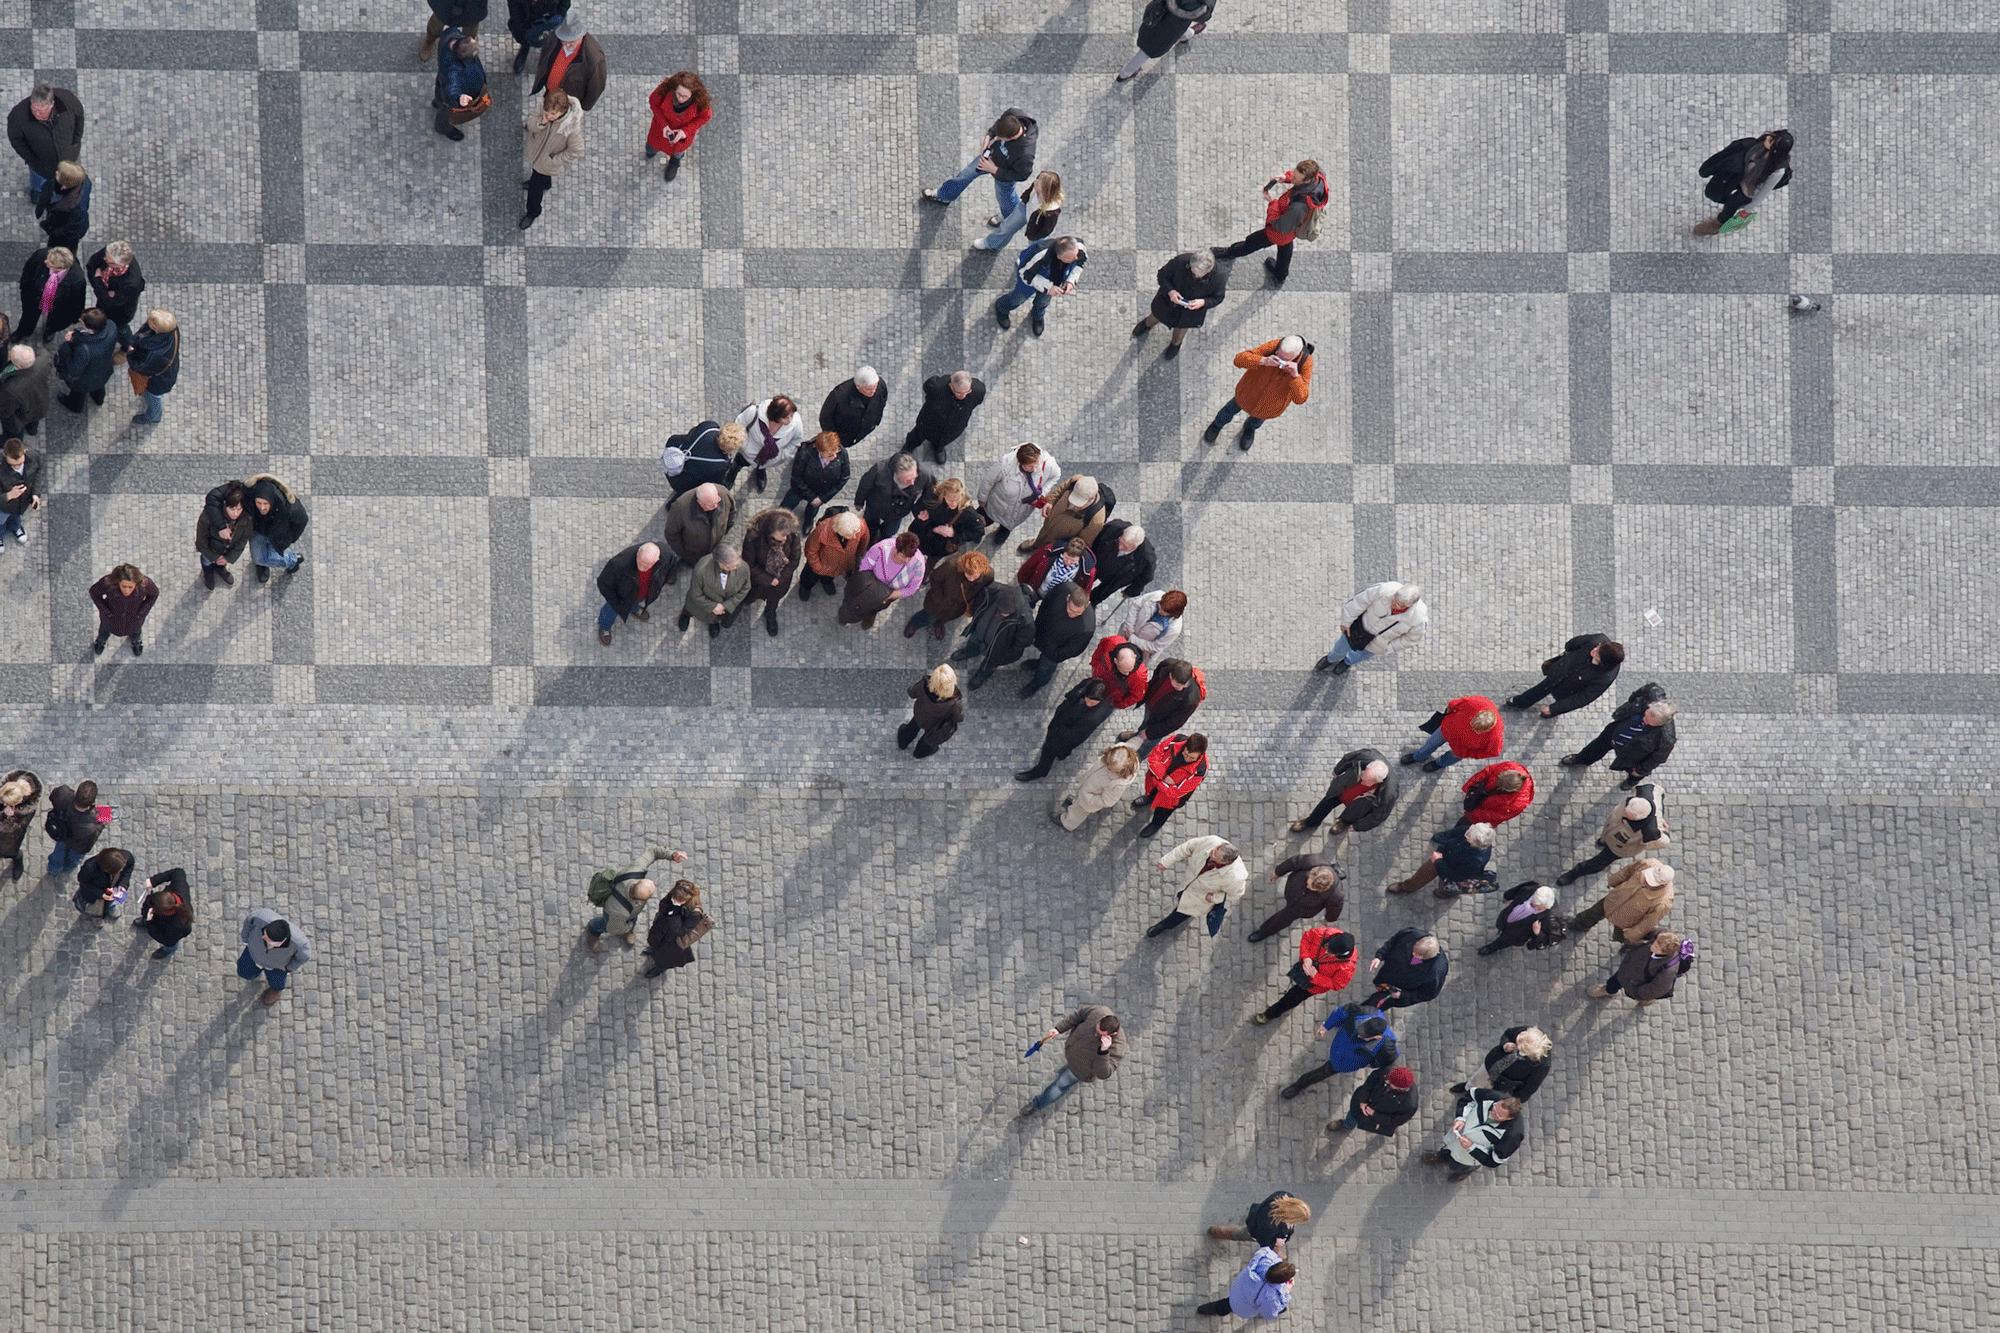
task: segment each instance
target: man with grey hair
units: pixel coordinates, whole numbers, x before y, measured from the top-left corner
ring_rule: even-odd
[[[1121,593],[1129,598],[1138,596],[1154,578],[1157,568],[1157,555],[1142,526],[1129,520],[1117,519],[1106,523],[1092,544],[1097,566],[1097,581],[1091,593],[1093,604],[1101,605],[1111,597]]]
[[[1140,339],[1153,328],[1163,324],[1172,330],[1170,342],[1162,355],[1164,360],[1177,357],[1188,330],[1203,326],[1209,310],[1222,303],[1225,297],[1227,274],[1217,267],[1214,252],[1208,248],[1181,253],[1167,262],[1156,273],[1157,291],[1151,302],[1149,313],[1133,327],[1133,336]]]
[[[726,540],[721,542],[696,565],[678,622],[678,628],[685,632],[693,619],[703,622],[711,639],[718,636],[723,625],[733,623],[736,613],[751,591],[750,574],[742,566],[740,546]]]
[[[668,550],[662,577],[669,586],[677,581],[679,564],[693,565],[714,550],[733,523],[734,499],[725,488],[714,483],[702,483],[667,506],[664,527],[664,541]]]
[[[903,442],[903,450],[913,453],[920,447],[929,447],[936,462],[943,463],[946,447],[964,433],[974,411],[984,400],[986,388],[983,382],[962,369],[949,374],[928,377],[922,384],[922,404],[915,423]]]
[[[909,452],[899,452],[874,464],[863,473],[856,487],[854,502],[872,532],[887,535],[899,530],[916,505],[937,481],[935,473],[921,466]]]
[[[1287,335],[1236,354],[1234,365],[1244,371],[1231,399],[1226,401],[1202,436],[1204,443],[1215,444],[1224,425],[1240,412],[1248,415],[1238,434],[1238,449],[1248,451],[1261,425],[1282,415],[1290,406],[1308,401],[1313,367],[1313,346],[1296,335]]]
[[[1342,631],[1335,644],[1314,665],[1314,670],[1329,670],[1340,676],[1378,652],[1402,649],[1421,642],[1428,628],[1428,609],[1422,598],[1422,590],[1417,584],[1391,581],[1370,585],[1349,598],[1341,610]]]
[[[78,161],[85,120],[83,108],[74,91],[39,82],[32,86],[30,94],[11,109],[7,121],[10,143],[29,169],[31,195],[37,194],[63,161]]]
[[[1675,706],[1666,700],[1664,687],[1651,681],[1634,692],[1613,713],[1611,721],[1583,749],[1559,760],[1563,767],[1589,767],[1612,752],[1611,769],[1629,774],[1619,787],[1629,791],[1668,760],[1677,742]]]
[[[851,450],[879,427],[886,406],[887,390],[874,367],[863,365],[850,379],[835,386],[825,398],[819,414],[820,430],[836,432],[843,446]]]
[[[1667,845],[1670,840],[1663,808],[1663,790],[1658,782],[1646,781],[1637,785],[1632,796],[1613,805],[1598,838],[1598,852],[1561,874],[1555,882],[1557,886],[1568,886],[1580,878],[1607,869],[1619,859],[1633,857]]]
[[[8,365],[0,373],[0,429],[7,439],[36,434],[53,398],[53,356],[40,355],[27,343],[17,343],[8,351]]]
[[[1380,751],[1364,747],[1340,756],[1322,800],[1304,817],[1290,824],[1293,832],[1304,832],[1319,827],[1335,809],[1339,810],[1331,831],[1335,837],[1350,831],[1370,832],[1387,820],[1399,795],[1393,769]]]

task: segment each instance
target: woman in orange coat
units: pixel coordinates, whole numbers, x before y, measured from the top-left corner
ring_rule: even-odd
[[[1157,833],[1172,813],[1186,803],[1205,778],[1208,770],[1206,737],[1198,732],[1185,735],[1176,734],[1154,749],[1148,761],[1144,793],[1132,803],[1135,810],[1152,806],[1152,817],[1137,836],[1149,837]]]
[[[711,95],[693,71],[682,70],[662,81],[649,96],[654,115],[647,138],[645,151],[648,160],[664,151],[670,157],[664,173],[664,180],[673,181],[678,174],[682,158],[691,146],[696,134],[712,117]]]

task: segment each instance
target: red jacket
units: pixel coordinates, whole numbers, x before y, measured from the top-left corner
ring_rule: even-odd
[[[1319,954],[1322,941],[1342,930],[1336,926],[1317,926],[1307,930],[1301,938],[1299,953],[1300,961],[1315,963],[1318,972],[1307,981],[1308,994],[1318,995],[1346,988],[1355,973],[1359,956],[1357,950],[1344,959],[1322,959]]]
[[[1488,759],[1497,757],[1504,748],[1504,723],[1494,702],[1482,696],[1465,696],[1449,701],[1439,728],[1453,754],[1462,759]],[[1474,716],[1481,711],[1491,712],[1496,720],[1491,730],[1482,734],[1474,730],[1472,724]]]
[[[1148,770],[1144,791],[1154,809],[1175,810],[1186,802],[1205,778],[1208,766],[1206,753],[1190,758],[1182,755],[1181,750],[1185,737],[1177,734],[1155,747],[1148,758]]]
[[[1477,794],[1481,797],[1461,818],[1461,824],[1482,823],[1497,826],[1523,813],[1534,800],[1534,782],[1526,768],[1514,761],[1504,761],[1483,768],[1464,784],[1462,790],[1470,797]],[[1490,789],[1492,780],[1501,773],[1510,771],[1520,772],[1525,780],[1520,790],[1512,794]]]
[[[1145,698],[1148,682],[1148,671],[1139,648],[1133,644],[1133,653],[1141,659],[1129,675],[1121,676],[1112,665],[1111,658],[1118,648],[1131,644],[1125,636],[1113,634],[1101,640],[1092,657],[1091,672],[1107,686],[1107,701],[1117,710],[1136,706]]]
[[[1296,233],[1282,233],[1276,230],[1273,224],[1289,209],[1293,201],[1291,191],[1287,190],[1275,199],[1268,201],[1265,234],[1268,240],[1277,245],[1293,243]],[[1323,173],[1317,180],[1321,188],[1317,204],[1308,194],[1306,201],[1309,212],[1325,208],[1330,200],[1330,191]],[[1288,185],[1295,184],[1294,173],[1288,170],[1276,179]]]
[[[702,108],[697,100],[691,100],[684,110],[676,111],[672,104],[671,95],[664,82],[650,93],[649,100],[654,112],[646,142],[647,146],[657,151],[676,154],[687,152],[696,134],[712,117],[713,107]],[[665,136],[670,129],[679,131],[688,137],[678,143],[670,143]]]
[[[1032,592],[1039,588],[1055,559],[1067,545],[1067,539],[1061,543],[1047,542],[1038,547],[1017,570],[1016,579],[1019,584]],[[1094,555],[1086,550],[1080,567],[1070,580],[1088,592],[1092,589],[1096,578],[1096,563]]]

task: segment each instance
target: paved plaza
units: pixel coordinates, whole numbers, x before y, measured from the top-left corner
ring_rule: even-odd
[[[456,145],[432,134],[416,0],[0,0],[0,86],[75,88],[96,192],[88,249],[126,238],[185,338],[184,369],[157,428],[131,427],[126,402],[47,423],[49,502],[0,561],[3,766],[100,783],[140,873],[187,868],[197,933],[169,964],[135,931],[78,919],[52,879],[0,880],[0,1330],[1191,1330],[1249,1253],[1201,1233],[1282,1185],[1309,1200],[1292,1330],[1970,1329],[1991,1323],[2000,1270],[2000,1177],[1983,1124],[2000,1084],[1993,990],[2000,691],[1993,673],[2000,389],[2000,12],[1983,0],[1228,0],[1192,49],[1117,89],[1141,0],[577,0],[610,59],[610,85],[537,227],[519,232],[521,98],[498,0],[484,42],[497,106]],[[606,556],[660,528],[664,437],[778,392],[818,402],[865,361],[888,383],[888,413],[855,472],[901,442],[925,376],[967,366],[991,387],[948,471],[971,479],[1026,439],[1112,486],[1190,602],[1183,652],[1206,671],[1213,775],[1154,842],[1122,808],[1069,836],[1045,816],[1080,761],[1017,785],[1074,665],[1032,702],[997,677],[941,754],[917,764],[892,745],[906,686],[952,646],[835,624],[830,599],[783,603],[782,631],[674,632],[677,592],[600,647],[594,577]],[[1614,955],[1604,929],[1563,950],[1477,958],[1498,904],[1382,896],[1457,813],[1456,779],[1419,777],[1382,830],[1333,842],[1364,953],[1405,924],[1434,924],[1454,965],[1441,999],[1395,1018],[1424,1106],[1393,1140],[1324,1134],[1350,1078],[1281,1102],[1277,1089],[1324,1057],[1319,1005],[1258,1028],[1297,944],[1243,940],[1278,897],[1268,867],[1327,840],[1288,833],[1345,749],[1403,750],[1449,696],[1518,691],[1568,635],[1592,629],[1629,646],[1614,695],[1572,717],[1508,725],[1541,794],[1495,851],[1502,883],[1552,877],[1591,847],[1616,779],[1557,767],[1630,688],[1660,680],[1682,708],[1665,784],[1682,928],[1702,953],[1673,1002],[1644,1011],[1585,998]],[[1033,113],[1090,263],[1039,339],[992,323],[1010,258],[972,253],[989,197],[921,208],[1007,105]],[[1309,154],[1335,184],[1324,229],[1277,291],[1251,256],[1177,361],[1128,336],[1167,257],[1251,231],[1264,179]],[[695,966],[646,983],[634,952],[583,944],[588,874],[658,840],[685,849],[717,923]],[[1516,1159],[1458,1189],[1416,1162],[1502,1028],[1531,1021],[1557,1043]],[[188,546],[208,486],[269,470],[312,510],[297,576],[206,592]],[[1246,347],[1294,331],[1317,345],[1313,393],[1243,452],[1199,440]],[[1731,139],[1787,125],[1797,179],[1746,232],[1699,241],[1699,162]],[[1310,671],[1350,590],[1394,576],[1428,588],[1430,639],[1341,679]],[[1206,831],[1242,847],[1254,888],[1220,933],[1142,940],[1178,886],[1154,859]],[[1025,1045],[1086,1001],[1115,1007],[1131,1041],[1121,1070],[1029,1123],[1015,1113],[1059,1065]],[[272,1010],[234,975],[237,923],[269,902],[311,931],[317,955]],[[717,106],[675,183],[641,158],[648,90],[680,67],[700,71]],[[160,581],[145,657],[92,653],[88,583],[124,560]],[[39,243],[18,188],[0,206],[7,264]]]

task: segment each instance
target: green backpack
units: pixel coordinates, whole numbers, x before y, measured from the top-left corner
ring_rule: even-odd
[[[623,875],[606,870],[597,872],[593,877],[587,891],[588,901],[595,906],[604,906],[615,891],[615,885],[644,877],[639,874],[629,874]],[[629,907],[629,901],[624,894],[619,894],[620,900],[625,900]]]

